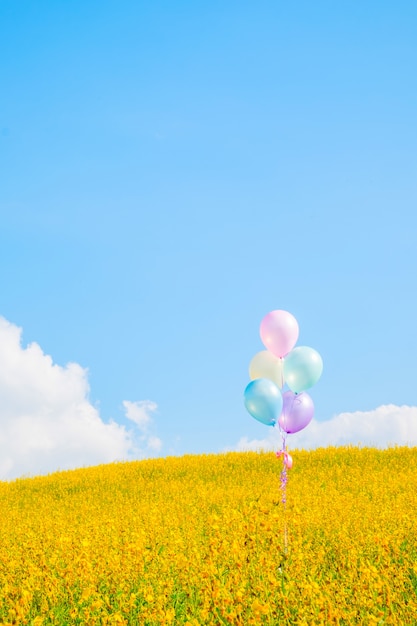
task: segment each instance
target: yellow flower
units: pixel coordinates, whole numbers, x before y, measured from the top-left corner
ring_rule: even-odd
[[[417,448],[378,449],[345,447],[292,452],[295,467],[288,472],[285,508],[281,500],[280,465],[272,453],[234,453],[190,456],[111,464],[0,484],[2,519],[0,527],[0,625],[84,624],[102,626],[131,624],[208,626],[224,622],[234,626],[287,624],[412,624],[417,611],[417,518],[411,512],[417,509]]]

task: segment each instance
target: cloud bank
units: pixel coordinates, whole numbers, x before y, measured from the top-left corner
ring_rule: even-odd
[[[97,409],[88,400],[89,388],[87,370],[76,363],[70,363],[63,367],[53,363],[52,358],[44,353],[37,343],[32,343],[25,347],[21,345],[22,330],[0,316],[0,481],[25,475],[45,474],[49,472],[147,456],[161,449],[162,443],[151,431],[152,421],[151,413],[157,409],[156,404],[149,401],[136,402],[124,401],[126,416],[134,425],[131,430],[114,421],[103,422]]]
[[[293,449],[314,449],[320,447],[348,445],[368,446],[380,448],[385,448],[396,445],[405,446],[417,446],[417,407],[409,406],[383,405],[371,411],[359,411],[348,413],[341,413],[326,421],[318,421],[314,419],[306,428],[297,433],[288,435],[287,442]],[[240,451],[249,450],[276,450],[281,447],[281,437],[278,428],[269,428],[265,438],[251,440],[246,437],[240,439],[235,449]]]

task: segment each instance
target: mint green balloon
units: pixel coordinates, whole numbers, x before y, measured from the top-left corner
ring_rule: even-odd
[[[290,390],[295,393],[299,393],[310,388],[320,379],[323,368],[323,362],[319,353],[311,347],[304,346],[300,346],[295,348],[284,357],[284,366],[283,371],[284,375],[284,379]]]

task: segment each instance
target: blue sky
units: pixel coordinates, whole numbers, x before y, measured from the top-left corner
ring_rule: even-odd
[[[315,423],[290,440],[291,447],[361,441],[417,444],[417,207],[417,6],[413,1],[352,3],[209,2],[45,2],[3,0],[0,7],[0,286],[0,315],[3,319],[0,348],[0,449],[9,460],[0,468],[0,478],[123,458],[220,451],[271,439],[267,427],[252,419],[243,404],[249,361],[263,347],[258,333],[261,320],[270,310],[283,309],[295,315],[300,327],[299,344],[316,348],[325,362],[322,378],[310,392],[315,404]]]

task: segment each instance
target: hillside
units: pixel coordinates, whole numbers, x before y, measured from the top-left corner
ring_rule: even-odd
[[[415,624],[417,609],[417,449],[327,448],[310,452],[293,450],[294,466],[288,473],[285,511],[281,501],[280,478],[281,464],[272,453],[237,453],[176,457],[105,465],[0,483],[2,522],[0,526],[0,624],[85,624],[89,625],[226,624]],[[284,530],[289,534],[285,551]]]

